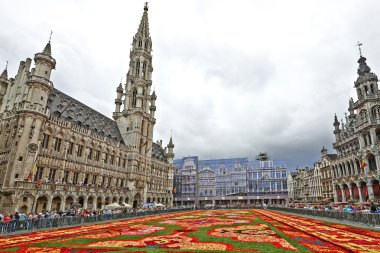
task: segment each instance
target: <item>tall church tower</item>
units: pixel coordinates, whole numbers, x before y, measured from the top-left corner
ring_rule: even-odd
[[[122,88],[120,85],[117,90],[117,99],[115,100],[116,110],[113,114],[125,143],[129,147],[131,151],[136,152],[151,157],[152,151],[153,128],[156,121],[154,117],[154,113],[156,109],[155,105],[155,101],[157,97],[154,92],[151,95],[151,87],[152,83],[151,78],[153,69],[152,64],[152,57],[151,53],[152,47],[152,41],[149,33],[148,10],[147,2],[144,7],[144,12],[138,28],[137,32],[133,38],[132,47],[130,54],[130,60],[129,69],[125,86],[125,93],[122,95]],[[121,100],[124,105],[121,112]]]
[[[21,61],[18,72],[15,79],[9,79],[9,83],[7,86],[7,74],[5,70],[0,79],[0,85],[1,107],[0,111],[1,123],[1,127],[6,131],[0,131],[0,154],[7,154],[7,161],[0,163],[0,186],[7,187],[13,186],[15,181],[26,180],[35,161],[38,152],[41,134],[40,133],[43,126],[49,118],[48,97],[54,87],[50,79],[51,72],[55,68],[56,62],[51,53],[51,45],[49,40],[42,52],[36,53],[34,58],[35,66],[30,71],[31,63],[31,59],[27,57],[26,61]]]

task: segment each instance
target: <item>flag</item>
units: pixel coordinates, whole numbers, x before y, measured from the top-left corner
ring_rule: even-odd
[[[37,167],[35,163],[33,163],[32,167],[27,179],[29,180],[27,181],[32,181],[35,174],[37,170]]]
[[[361,161],[361,164],[360,169],[364,169],[367,165],[365,161],[364,160],[363,158]]]

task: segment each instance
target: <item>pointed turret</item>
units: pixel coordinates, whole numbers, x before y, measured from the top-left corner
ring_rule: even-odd
[[[371,68],[367,65],[366,60],[367,60],[364,56],[360,56],[359,61],[358,59],[359,66],[357,70],[357,74],[359,75],[355,83],[355,87],[359,87],[360,85],[365,83],[368,82],[377,82],[378,80],[377,75],[371,72]],[[371,92],[369,89],[368,92]]]
[[[337,116],[335,113],[333,126],[335,127],[335,131],[339,130],[339,126],[340,124],[337,118]]]
[[[135,36],[135,37],[139,37],[146,38],[150,37],[149,30],[148,13],[148,3],[146,2],[144,6],[144,12],[139,25],[138,30]]]
[[[149,108],[151,117],[154,118],[155,116],[156,107],[155,104],[157,97],[155,93],[155,91],[153,91],[152,95],[150,97],[150,104],[151,104]]]
[[[349,105],[348,110],[350,114],[349,117],[353,117],[351,116],[354,115],[354,102],[352,96],[349,100]]]
[[[49,41],[46,45],[42,53],[48,55],[52,56],[51,55],[51,46],[50,39]]]
[[[55,70],[56,63],[55,59],[51,55],[51,43],[49,38],[49,41],[42,52],[36,53],[34,57],[35,67],[32,71],[26,83],[30,88],[30,93],[25,100],[24,106],[33,113],[37,112],[42,114],[46,117],[49,117],[49,113],[47,109],[48,98],[50,93],[54,88],[53,84],[50,80],[51,73],[54,68]],[[35,130],[33,139],[38,138],[38,134]]]
[[[52,57],[51,44],[50,39],[41,53],[36,53],[34,58],[36,66],[34,74],[35,75],[46,78],[46,79],[50,79],[51,69],[55,69],[56,63],[55,59]]]
[[[121,97],[122,99],[123,89],[121,81],[120,83],[116,90],[117,94],[117,98],[115,100],[115,111],[113,115],[114,120],[115,119],[119,117],[120,115],[120,109],[122,104],[122,100]]]
[[[8,79],[7,66],[6,66],[0,77],[4,79]]]
[[[174,143],[173,145],[172,137],[170,137],[170,140],[168,146],[169,150],[171,148],[174,148]]]
[[[171,165],[173,163],[174,155],[174,150],[173,152],[174,147],[173,140],[172,142],[172,137],[170,137],[170,140],[168,146],[167,144],[168,151],[167,155],[168,161]]]
[[[323,146],[322,150],[321,151],[321,157],[323,157],[327,155],[327,149]]]
[[[139,50],[143,50],[149,54],[150,54],[152,45],[149,30],[148,10],[148,6],[147,3],[145,3],[143,15],[140,22],[138,29],[134,37],[133,38],[133,46],[132,50],[138,49]]]
[[[339,127],[340,123],[337,118],[337,117],[336,113],[334,117],[334,122],[333,124],[335,129],[333,133],[335,134],[336,140],[336,141],[340,141],[340,135],[341,131]]]
[[[5,68],[0,77],[0,110],[2,105],[4,97],[6,93],[8,85],[8,77],[7,68],[8,62]]]

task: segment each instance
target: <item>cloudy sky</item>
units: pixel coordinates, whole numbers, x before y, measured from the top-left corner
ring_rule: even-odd
[[[311,166],[320,159],[320,149],[325,145],[332,154],[334,112],[342,119],[348,107],[348,100],[351,96],[356,100],[353,83],[356,78],[357,62],[359,55],[356,45],[358,41],[363,42],[362,51],[374,73],[380,74],[380,3],[375,0],[308,1],[180,0],[151,0],[149,4],[150,31],[153,42],[153,83],[158,97],[154,138],[168,142],[172,129],[176,158],[197,154],[201,159],[243,157],[254,159],[258,152],[267,151],[273,159],[285,160],[292,171],[297,166]],[[10,77],[16,75],[19,62],[41,51],[49,39],[49,33],[53,30],[52,44],[53,56],[58,63],[52,77],[55,87],[110,117],[114,109],[115,90],[121,79],[125,82],[125,76],[128,70],[130,45],[142,16],[144,1],[140,0],[101,1],[89,0],[42,1],[0,0],[0,66],[1,72],[9,60],[8,72]]]

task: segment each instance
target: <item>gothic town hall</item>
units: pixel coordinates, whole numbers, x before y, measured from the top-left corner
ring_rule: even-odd
[[[42,52],[34,54],[34,67],[30,58],[20,63],[17,75],[13,78],[8,78],[7,68],[1,73],[0,82],[0,210],[8,212],[20,211],[65,210],[76,206],[86,208],[99,209],[110,203],[127,203],[137,208],[144,202],[158,202],[170,207],[172,203],[174,145],[171,138],[167,146],[163,146],[162,141],[153,142],[153,137],[157,96],[152,89],[152,42],[149,32],[148,7],[145,6],[142,18],[132,43],[129,68],[125,84],[120,84],[116,89],[115,109],[113,120],[105,116],[57,89],[50,78],[56,64],[49,40]]]

